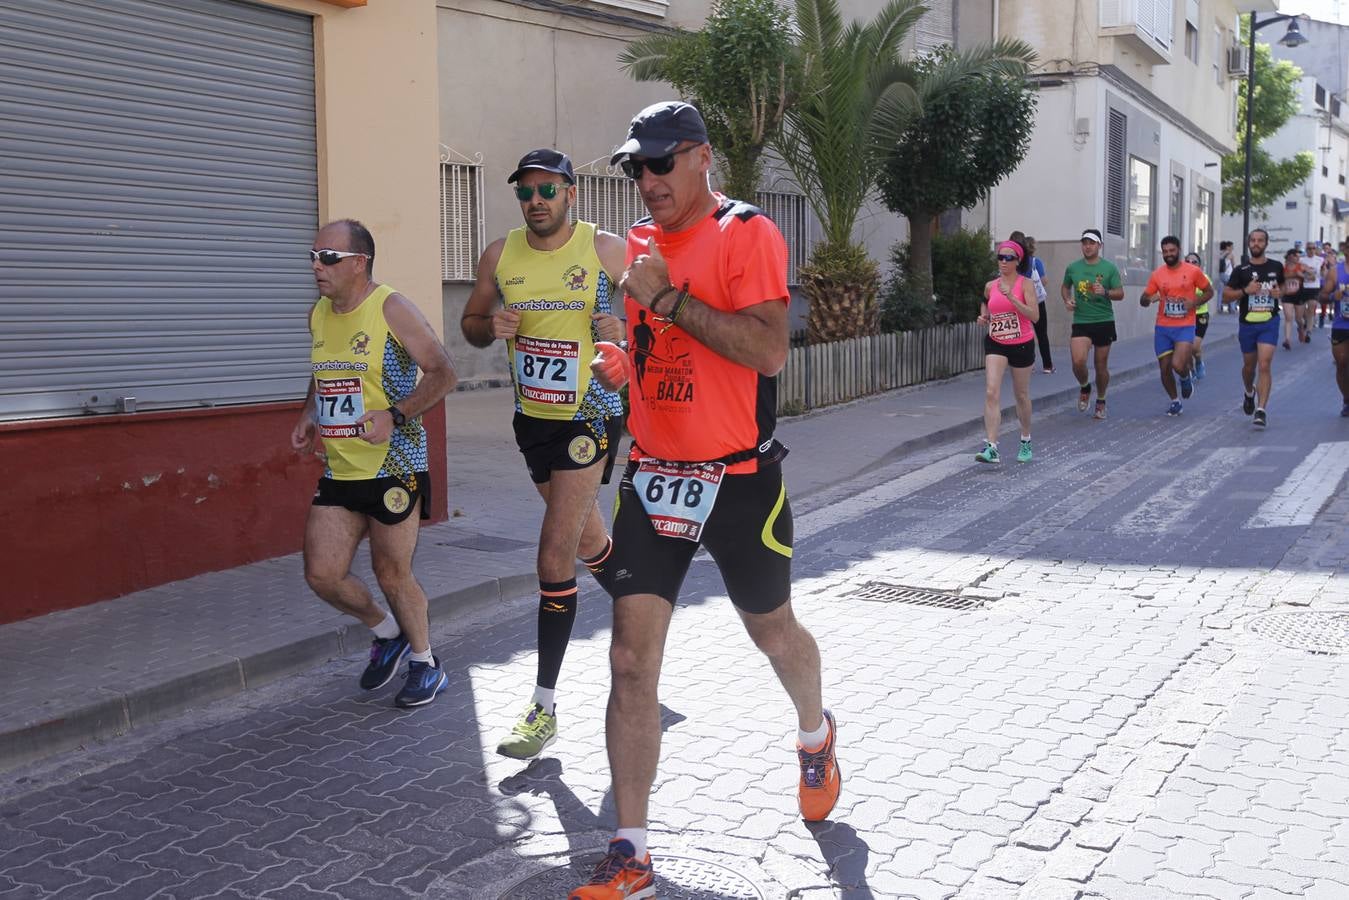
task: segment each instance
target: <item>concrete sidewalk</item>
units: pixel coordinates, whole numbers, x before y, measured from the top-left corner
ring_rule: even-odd
[[[0,700],[0,771],[116,735],[342,656],[353,657],[353,678],[371,638],[368,630],[320,602],[305,585],[299,553],[234,569],[202,575],[93,605],[0,626],[0,676],[7,688]],[[488,604],[535,590],[534,546],[543,507],[525,473],[512,434],[510,392],[496,389],[458,393],[450,399],[448,432],[450,520],[423,529],[414,570],[431,599],[432,622],[439,625]],[[794,499],[803,499],[927,445],[968,434],[971,454],[980,446],[984,385],[981,371],[898,391],[781,421],[778,434],[791,449],[789,484]],[[1112,373],[1119,379],[1156,376],[1151,334],[1117,342],[1112,352]],[[1077,389],[1062,346],[1055,375],[1034,374],[1032,395],[1040,407],[1071,400]],[[1235,316],[1214,316],[1206,345],[1228,353],[1235,334]],[[373,585],[367,550],[362,546],[354,569]],[[617,483],[603,490],[600,504],[607,509]],[[893,429],[875,428],[877,419],[894,419]],[[1010,381],[1002,391],[1010,413]],[[1224,385],[1236,402],[1239,386]],[[1015,429],[1015,417],[1007,415],[1003,425]]]

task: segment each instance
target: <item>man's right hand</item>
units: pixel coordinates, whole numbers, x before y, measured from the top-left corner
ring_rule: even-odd
[[[491,323],[493,337],[497,339],[507,339],[516,337],[521,319],[521,313],[509,310],[501,309],[493,313]]]
[[[291,439],[292,448],[299,453],[307,455],[314,452],[317,433],[317,427],[313,418],[306,411],[292,430]]]
[[[596,354],[589,366],[601,385],[608,391],[617,391],[627,384],[630,376],[630,366],[627,352],[612,342],[603,341],[595,343]]]

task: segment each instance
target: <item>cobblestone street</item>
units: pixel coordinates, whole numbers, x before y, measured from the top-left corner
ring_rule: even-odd
[[[1268,432],[1255,432],[1239,409],[1238,355],[1231,345],[1208,356],[1209,373],[1180,418],[1169,418],[1154,374],[1112,389],[1108,421],[1094,421],[1065,401],[1038,407],[1032,464],[976,465],[977,433],[908,453],[796,503],[795,605],[823,652],[825,700],[837,715],[844,794],[830,822],[808,827],[795,811],[794,715],[769,666],[749,642],[708,558],[696,560],[672,627],[662,682],[663,760],[652,802],[651,844],[662,898],[1275,898],[1349,897],[1349,680],[1343,655],[1308,652],[1285,643],[1349,652],[1349,497],[1343,486],[1349,439],[1321,339],[1314,349],[1278,358]],[[558,692],[560,740],[528,766],[493,753],[532,686],[535,597],[522,597],[438,627],[434,643],[451,676],[450,690],[426,709],[394,710],[391,687],[369,696],[357,690],[355,655],[108,742],[9,773],[0,792],[0,897],[562,898],[614,827],[603,733],[610,603],[589,580]],[[786,463],[789,491],[795,470],[829,466],[828,454],[798,449]]]

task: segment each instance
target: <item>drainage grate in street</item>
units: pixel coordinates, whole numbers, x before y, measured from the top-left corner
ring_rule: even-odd
[[[1336,654],[1349,652],[1349,612],[1294,611],[1267,613],[1256,617],[1248,623],[1247,628],[1250,632],[1282,646],[1319,654]]]
[[[659,897],[663,900],[765,900],[764,895],[751,882],[728,868],[702,860],[673,856],[655,856],[653,860]],[[588,878],[601,857],[598,852],[574,860],[568,865],[555,867],[525,879],[501,893],[499,900],[535,900],[539,898],[564,897]]]
[[[986,599],[978,597],[966,597],[950,592],[936,591],[880,582],[869,582],[846,595],[853,598],[876,602],[894,602],[933,608],[956,610],[966,610],[980,608]]]

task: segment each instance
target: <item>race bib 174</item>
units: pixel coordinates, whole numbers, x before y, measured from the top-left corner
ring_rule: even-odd
[[[355,423],[365,412],[361,378],[336,378],[332,379],[316,379],[316,393],[319,433],[322,438],[343,438],[358,437],[364,429]]]

